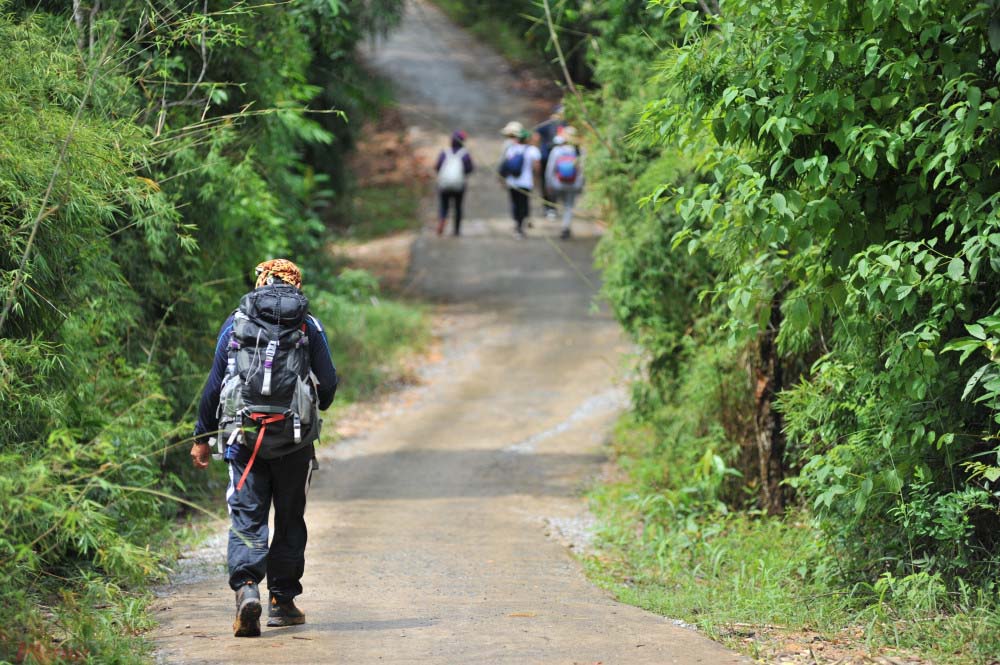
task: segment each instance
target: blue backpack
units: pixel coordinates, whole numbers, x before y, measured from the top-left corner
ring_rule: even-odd
[[[499,168],[499,173],[501,177],[512,177],[516,178],[520,177],[524,167],[524,149],[512,152],[509,147]]]
[[[578,172],[577,157],[570,155],[563,155],[558,157],[555,163],[555,173],[557,180],[561,183],[568,185],[575,184],[578,176]]]

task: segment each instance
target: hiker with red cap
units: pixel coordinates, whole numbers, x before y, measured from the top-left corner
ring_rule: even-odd
[[[468,175],[472,173],[474,167],[471,157],[465,146],[467,136],[464,131],[458,130],[452,133],[450,150],[441,150],[435,166],[439,196],[439,222],[436,233],[441,236],[445,228],[450,206],[454,204],[454,235],[459,237],[462,218],[462,207]]]
[[[320,434],[319,410],[325,410],[332,402],[339,382],[321,322],[308,313],[308,301],[300,290],[302,281],[300,268],[287,259],[272,259],[256,266],[256,288],[242,297],[239,308],[225,320],[218,336],[213,366],[202,394],[191,455],[196,468],[208,467],[214,438],[222,458],[228,462],[230,482],[226,495],[231,522],[228,546],[229,585],[236,593],[235,637],[260,636],[261,601],[258,585],[266,576],[269,594],[268,627],[304,624],[306,615],[294,605],[294,598],[301,594],[307,534],[304,513],[311,474],[316,467],[314,445]],[[269,545],[268,516],[272,503],[275,511],[273,536]]]

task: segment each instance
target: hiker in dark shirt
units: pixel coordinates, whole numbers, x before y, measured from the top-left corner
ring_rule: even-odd
[[[292,602],[301,592],[307,534],[304,516],[306,496],[315,464],[314,443],[320,434],[318,413],[331,405],[339,382],[321,322],[308,313],[308,302],[300,291],[301,273],[295,264],[282,258],[258,264],[256,288],[242,298],[239,309],[227,318],[218,335],[214,361],[201,398],[191,457],[196,468],[206,468],[211,458],[210,437],[218,436],[223,458],[228,462],[230,483],[226,495],[231,521],[228,548],[229,585],[236,593],[237,613],[233,631],[237,638],[260,635],[259,617],[262,610],[257,586],[266,576],[270,597],[267,626],[284,626],[305,623],[305,615]],[[273,537],[268,545],[268,514],[273,502],[275,512]]]
[[[550,153],[560,129],[565,126],[563,115],[564,111],[563,104],[558,104],[553,110],[549,118],[534,128],[534,132],[538,137],[538,145],[541,156],[541,172],[545,174],[547,170]],[[543,178],[542,187],[543,205],[546,217],[556,217],[552,194],[545,180]]]
[[[443,150],[439,153],[435,167],[439,197],[439,223],[436,231],[439,236],[443,234],[450,206],[454,204],[454,235],[459,237],[462,218],[462,208],[468,174],[472,173],[474,167],[471,156],[465,146],[467,136],[465,132],[459,130],[452,133],[450,150]]]

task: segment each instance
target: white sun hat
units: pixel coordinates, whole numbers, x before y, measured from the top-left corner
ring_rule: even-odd
[[[501,131],[502,135],[510,137],[517,137],[524,129],[523,125],[519,122],[515,121],[509,121]]]

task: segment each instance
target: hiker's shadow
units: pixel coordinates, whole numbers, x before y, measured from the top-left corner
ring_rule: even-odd
[[[313,639],[305,636],[311,634],[333,632],[341,632],[397,630],[428,627],[434,626],[441,621],[438,617],[413,617],[385,620],[373,620],[312,622],[302,625],[277,628],[269,628],[262,632],[260,639],[273,639],[294,637],[299,633],[299,639]]]

